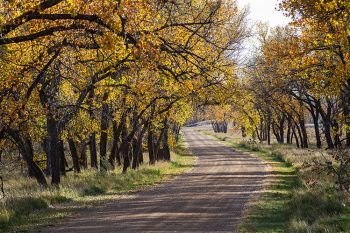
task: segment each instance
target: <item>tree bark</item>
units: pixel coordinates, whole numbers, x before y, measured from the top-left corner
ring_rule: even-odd
[[[73,139],[71,138],[69,138],[68,141],[69,146],[72,158],[74,171],[76,173],[80,173],[80,167],[79,158],[76,145]]]
[[[278,143],[281,143],[280,135],[279,134],[279,130],[276,129],[278,128],[275,123],[272,123],[272,130],[275,137]]]
[[[45,176],[43,172],[36,162],[33,160],[34,154],[32,143],[30,139],[29,138],[25,138],[23,141],[21,152],[22,156],[26,163],[27,163],[28,169],[32,175],[36,179],[39,184],[45,187],[47,187],[47,182]],[[19,140],[21,139],[19,138],[18,138]]]
[[[296,142],[297,149],[298,148],[300,148],[300,146],[299,142],[298,137],[295,131],[295,127],[293,127],[292,132],[292,137],[293,139],[293,134]],[[292,142],[292,139],[291,140]]]
[[[344,118],[346,119],[345,122],[345,134],[346,138],[345,140],[345,144],[347,148],[350,148],[350,78],[348,77],[346,82],[346,86],[344,92],[346,92],[342,95],[344,95],[344,101],[343,106],[344,104],[343,110]],[[349,38],[349,43],[350,41],[350,36]]]
[[[32,143],[29,137],[21,137],[18,131],[12,130],[8,130],[7,132],[9,136],[10,137],[11,137],[17,146],[21,155],[23,159],[26,163],[30,172],[40,185],[47,187],[47,182],[45,176],[43,172],[38,165],[33,159],[34,157],[34,153]]]
[[[91,167],[97,169],[98,169],[97,157],[96,140],[96,134],[94,133],[92,133],[89,138],[89,147],[90,153]]]
[[[303,116],[300,116],[299,119],[300,127],[302,135],[302,147],[304,148],[308,148],[308,138],[307,131],[305,125],[305,121]]]
[[[180,126],[175,123],[173,123],[173,131],[175,138],[176,142],[179,142],[180,136],[180,132],[181,126]]]
[[[285,139],[284,141],[284,130],[285,118],[286,117],[282,116],[279,122],[279,131],[280,139],[280,143],[284,143]]]
[[[292,119],[290,115],[288,113],[286,117],[287,119],[287,133],[286,137],[287,141],[287,144],[292,144],[292,139],[293,135],[292,134]]]
[[[139,164],[139,150],[140,150],[139,146],[140,146],[138,142],[137,138],[134,138],[132,142],[132,169],[134,169],[138,168]]]
[[[87,155],[86,150],[87,150],[86,146],[87,148],[87,143],[84,141],[83,141],[79,144],[80,152],[80,158],[79,162],[81,167],[85,169],[86,169],[88,165],[87,164]]]
[[[128,135],[126,127],[126,125],[127,124],[123,124],[122,133],[121,132],[122,137],[121,148],[120,146],[120,151],[123,157],[123,173],[126,173],[128,168],[129,168],[131,164],[130,157],[130,145],[128,139]],[[126,121],[124,122],[126,123]]]
[[[147,143],[149,156],[149,164],[154,165],[156,161],[154,140],[154,136],[151,126],[149,126],[148,131]]]
[[[327,105],[327,111],[325,112],[322,108],[320,101],[317,101],[316,103],[316,107],[318,110],[322,118],[323,123],[324,133],[327,145],[328,148],[330,149],[334,148],[334,144],[332,139],[331,130],[331,118],[330,120],[331,115],[331,111],[332,111],[331,107],[329,103]]]
[[[119,152],[119,140],[121,133],[122,127],[122,123],[117,124],[116,120],[112,122],[113,132],[113,138],[111,151],[109,157],[109,162],[114,170],[115,166],[116,159],[119,167],[121,164]],[[125,117],[123,114],[122,118]],[[123,122],[123,120],[120,121]]]
[[[62,175],[66,175],[66,168],[68,165],[68,164],[65,157],[64,148],[64,144],[62,140],[59,140],[58,145],[58,153],[59,157],[60,169]]]
[[[51,175],[51,162],[50,151],[50,147],[49,143],[48,138],[45,138],[42,143],[42,147],[44,152],[45,152],[46,158],[46,167],[45,171],[46,175]]]
[[[106,158],[107,152],[107,148],[108,132],[107,132],[109,125],[109,110],[108,105],[106,102],[108,97],[108,93],[105,93],[103,98],[103,102],[101,116],[101,126],[100,145],[100,167],[101,171],[107,171],[107,162]]]
[[[336,121],[338,120],[333,120],[332,123],[332,128],[333,128],[335,132],[334,137],[334,145],[336,148],[340,148],[341,146],[340,134],[339,130],[340,131],[338,122]]]
[[[96,142],[96,134],[94,131],[89,137],[89,144],[90,156],[91,164],[90,164],[92,168],[98,169],[97,155]],[[92,119],[95,119],[95,115],[93,109],[93,99],[95,95],[94,90],[95,89],[91,89],[88,95],[89,114]]]
[[[303,138],[300,127],[296,122],[295,125],[295,126],[297,130],[298,134],[297,136],[296,131],[295,134],[296,138],[298,135],[299,137],[300,140],[298,142],[300,143],[298,143],[302,149],[303,147]]]
[[[322,143],[321,138],[319,126],[319,111],[317,110],[311,112],[311,115],[313,119],[315,135],[317,148],[321,148],[322,147]]]
[[[170,161],[170,150],[168,140],[169,142],[169,126],[167,118],[164,123],[165,124],[164,128],[163,139],[163,159],[166,161]],[[226,125],[226,133],[227,131],[227,123]]]
[[[58,152],[59,150],[59,139],[58,134],[57,121],[52,118],[54,117],[49,117],[48,116],[47,121],[48,141],[50,146],[49,150],[50,154],[51,166],[51,184],[54,186],[58,186],[60,183],[60,160]]]
[[[271,136],[270,132],[271,134],[271,128],[270,130],[271,126],[271,117],[270,113],[268,113],[266,127],[266,131],[267,141],[268,145],[271,145]]]

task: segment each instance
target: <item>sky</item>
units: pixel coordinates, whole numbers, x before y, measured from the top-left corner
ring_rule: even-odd
[[[238,0],[238,3],[240,7],[248,6],[250,10],[249,19],[253,22],[255,22],[260,21],[269,23],[270,26],[286,25],[287,24],[289,20],[280,12],[275,9],[278,7],[279,0]]]
[[[257,22],[261,22],[268,23],[269,27],[282,26],[287,25],[290,20],[286,17],[281,12],[276,9],[280,0],[237,0],[239,7],[243,8],[244,7],[248,7],[249,11],[248,19],[251,26],[256,24]],[[257,47],[259,47],[259,44],[255,36],[254,36],[244,42],[243,47],[241,51],[239,63],[245,63],[246,59],[248,59],[254,55]]]

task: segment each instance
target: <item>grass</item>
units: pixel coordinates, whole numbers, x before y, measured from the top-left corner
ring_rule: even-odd
[[[350,203],[348,194],[339,192],[335,189],[334,180],[326,174],[316,173],[302,166],[305,161],[323,156],[324,152],[319,150],[313,150],[297,149],[292,146],[275,144],[271,146],[260,144],[250,144],[237,138],[222,134],[215,134],[206,132],[236,149],[256,155],[269,165],[270,171],[267,180],[268,184],[260,197],[253,201],[245,218],[240,227],[240,232],[293,232],[297,233],[326,232],[350,232]]]
[[[26,232],[34,228],[41,227],[52,224],[63,218],[64,218],[79,210],[92,207],[102,202],[120,199],[125,195],[132,195],[133,192],[139,191],[169,179],[176,175],[184,172],[192,167],[194,159],[183,147],[179,146],[172,154],[172,162],[159,162],[154,166],[149,166],[146,163],[136,170],[130,170],[125,174],[121,174],[121,170],[119,169],[103,174],[91,169],[83,171],[79,174],[69,174],[62,178],[60,189],[41,189],[34,180],[22,177],[13,178],[5,181],[5,186],[6,198],[0,201],[0,232]]]

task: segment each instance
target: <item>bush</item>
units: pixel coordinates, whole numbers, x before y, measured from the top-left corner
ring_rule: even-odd
[[[289,204],[289,213],[293,219],[295,219],[298,221],[305,221],[310,225],[320,218],[328,216],[332,216],[337,215],[346,210],[339,198],[335,198],[334,194],[328,194],[324,192],[326,191],[320,190],[309,190],[305,191],[303,190],[299,190],[294,193]]]
[[[312,172],[313,172],[319,175],[323,173],[326,173],[328,177],[332,177],[335,187],[342,192],[346,192],[350,193],[350,169],[349,150],[338,149],[330,152],[333,159],[327,158],[324,154],[322,159],[314,159],[310,161],[305,162],[303,165],[304,168],[310,168]]]
[[[48,208],[48,204],[47,203],[43,198],[31,197],[25,197],[23,198],[14,198],[10,199],[5,203],[4,204],[3,208],[0,212],[0,228],[5,228],[14,223],[20,221],[24,218],[36,211],[42,210]]]
[[[107,192],[107,187],[105,187],[98,185],[92,185],[88,187],[83,190],[83,196],[95,196],[99,195],[104,194]]]
[[[40,210],[43,209],[48,208],[48,203],[42,198],[30,197],[26,197],[24,198],[12,199],[7,203],[6,208],[11,210],[13,216],[27,215],[34,211]]]
[[[338,232],[338,230],[335,226],[329,225],[324,225],[320,223],[317,223],[310,225],[305,221],[295,220],[293,220],[290,225],[291,225],[291,230],[290,228],[289,232],[298,233],[317,233],[334,232]]]
[[[45,196],[43,197],[47,200],[49,204],[58,204],[65,203],[73,201],[73,200],[74,199],[63,196],[59,195],[54,195],[52,196]]]
[[[10,220],[10,213],[5,209],[4,209],[0,211],[0,227],[5,226]]]

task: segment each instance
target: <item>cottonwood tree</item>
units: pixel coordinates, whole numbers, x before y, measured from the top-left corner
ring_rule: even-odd
[[[52,0],[34,1],[1,1],[0,29],[1,71],[0,103],[1,107],[0,130],[0,138],[14,143],[39,183],[46,186],[46,179],[42,168],[34,160],[37,146],[41,145],[46,154],[47,165],[46,173],[50,175],[52,185],[59,186],[61,175],[71,170],[77,172],[89,166],[103,171],[121,164],[125,173],[129,167],[136,168],[143,162],[143,141],[146,139],[151,165],[159,159],[170,159],[169,149],[172,136],[178,137],[180,126],[195,104],[209,98],[218,86],[230,85],[236,79],[233,73],[236,65],[233,56],[239,48],[242,40],[247,36],[245,21],[246,12],[238,9],[234,1],[184,1],[133,0],[81,1]],[[68,165],[65,148],[69,148],[72,162],[72,169]],[[177,114],[177,109],[186,112],[181,115]]]

